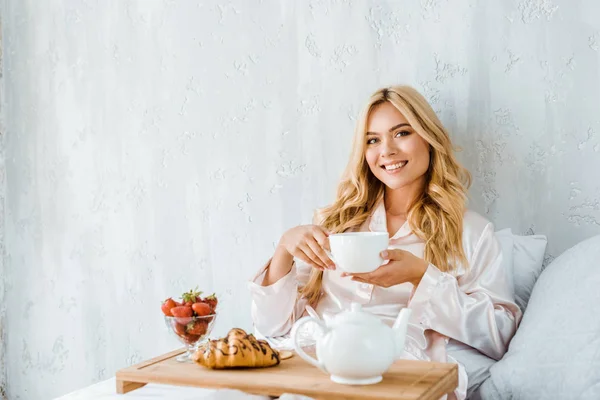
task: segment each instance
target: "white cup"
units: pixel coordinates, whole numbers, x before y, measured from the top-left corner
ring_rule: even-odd
[[[330,256],[333,262],[342,270],[349,273],[365,273],[370,272],[376,269],[385,262],[379,254],[388,248],[389,242],[389,236],[387,232],[350,232],[329,235],[329,242],[331,250]]]

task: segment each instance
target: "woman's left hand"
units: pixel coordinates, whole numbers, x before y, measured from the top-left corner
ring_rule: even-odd
[[[387,288],[401,283],[410,282],[416,287],[420,282],[427,269],[429,264],[424,260],[407,251],[397,249],[382,251],[381,256],[384,260],[389,260],[388,263],[369,273],[342,273],[342,276],[351,276],[353,281],[371,284]]]

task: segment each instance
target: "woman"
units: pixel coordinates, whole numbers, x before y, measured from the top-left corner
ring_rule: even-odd
[[[391,325],[404,306],[412,309],[405,354],[409,358],[456,363],[446,352],[455,349],[480,352],[494,359],[501,359],[521,319],[521,312],[515,303],[512,285],[502,267],[502,254],[491,223],[465,207],[470,175],[455,159],[450,138],[429,104],[416,90],[404,85],[377,90],[371,97],[358,121],[351,158],[339,187],[335,203],[316,213],[315,224],[295,227],[284,233],[273,257],[250,284],[253,302],[252,313],[257,332],[268,337],[288,334],[295,320],[303,315],[307,304],[312,305],[320,316],[326,318],[348,308],[353,300]],[[326,253],[328,234],[355,230],[389,232],[389,249],[381,254],[389,262],[370,273],[349,275],[339,272]],[[467,375],[459,363],[459,386],[454,394],[458,398],[466,397]]]

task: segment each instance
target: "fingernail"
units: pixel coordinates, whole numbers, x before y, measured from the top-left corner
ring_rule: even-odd
[[[388,251],[383,251],[382,253],[381,251],[381,255],[383,258],[387,258],[388,256]]]

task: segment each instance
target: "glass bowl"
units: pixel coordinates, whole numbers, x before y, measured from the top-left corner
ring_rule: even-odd
[[[176,357],[176,360],[180,362],[192,362],[192,356],[199,346],[208,341],[208,337],[214,325],[217,316],[216,313],[211,315],[190,317],[176,317],[164,316],[165,322],[168,328],[185,346],[186,352]]]

